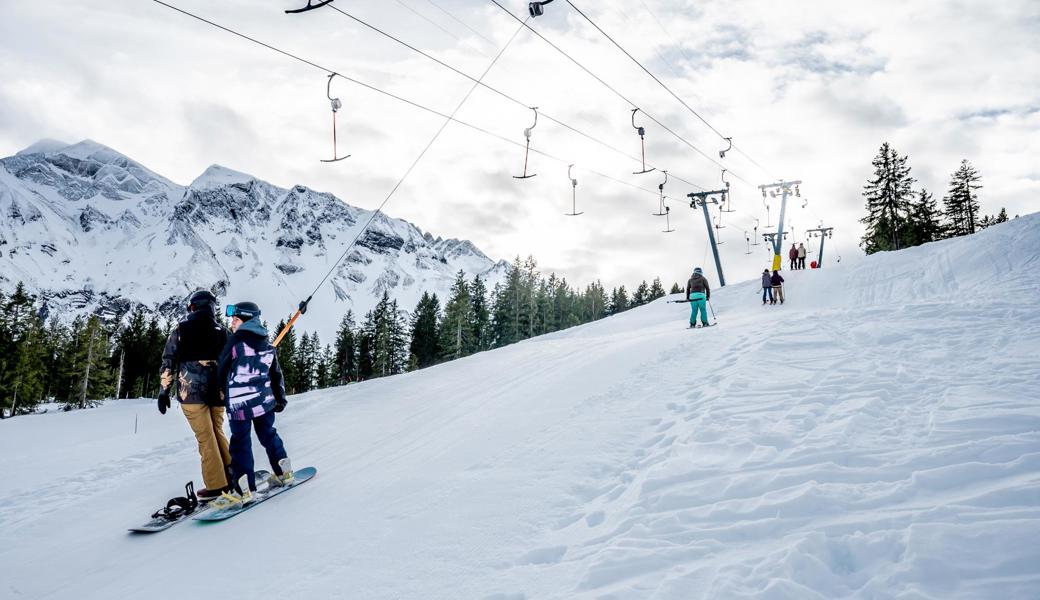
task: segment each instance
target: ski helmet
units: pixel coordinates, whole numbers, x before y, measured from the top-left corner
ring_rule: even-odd
[[[236,317],[243,321],[247,321],[252,318],[260,316],[261,312],[257,304],[250,302],[241,302],[236,304],[227,306],[225,314],[228,317]]]
[[[696,267],[693,273],[696,275],[702,275],[703,273],[703,271],[701,267]]]
[[[213,306],[217,304],[217,299],[212,293],[207,290],[199,290],[192,294],[189,300],[188,308],[190,312],[195,312],[207,306],[212,312]]]

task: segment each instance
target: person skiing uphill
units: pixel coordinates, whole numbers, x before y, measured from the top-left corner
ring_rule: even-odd
[[[792,242],[792,246],[789,251],[790,269],[794,270],[798,268],[798,264],[799,252],[795,244]]]
[[[169,336],[162,354],[158,408],[162,415],[171,407],[170,393],[177,373],[177,397],[181,408],[197,440],[205,488],[196,492],[199,499],[213,499],[229,488],[226,467],[230,463],[229,444],[223,430],[224,410],[217,376],[217,361],[229,335],[227,329],[215,319],[217,300],[209,291],[202,290],[192,294],[189,300],[187,318],[179,323]]]
[[[761,278],[761,283],[763,291],[762,304],[765,305],[768,296],[770,303],[773,303],[772,284],[772,279],[768,269],[764,269]]]
[[[688,282],[686,288],[686,298],[690,301],[691,311],[689,326],[692,328],[696,326],[698,312],[700,315],[700,321],[704,327],[710,326],[708,324],[706,303],[710,298],[710,288],[707,279],[703,276],[703,272],[701,268],[697,266]]]
[[[778,271],[774,270],[771,277],[771,283],[773,294],[773,298],[770,304],[776,304],[778,299],[781,305],[784,303],[784,299],[783,286],[784,278],[780,275]]]
[[[282,374],[275,349],[268,341],[268,332],[259,321],[260,309],[254,302],[241,302],[227,307],[225,315],[232,318],[232,334],[220,354],[217,379],[223,385],[231,433],[230,449],[233,491],[223,495],[213,503],[218,508],[252,501],[256,486],[250,429],[254,429],[261,444],[265,449],[274,474],[268,480],[268,485],[279,486],[293,482],[293,472],[282,441],[274,426],[275,413],[282,412],[287,405]]]

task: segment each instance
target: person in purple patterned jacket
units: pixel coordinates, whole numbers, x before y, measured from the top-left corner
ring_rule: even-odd
[[[268,342],[268,332],[259,321],[260,309],[254,302],[243,302],[228,306],[225,315],[232,318],[231,327],[232,333],[220,355],[217,381],[222,383],[231,433],[230,447],[234,492],[225,494],[217,502],[217,506],[251,502],[256,486],[250,429],[254,429],[261,444],[265,449],[274,473],[268,480],[269,485],[284,485],[292,481],[293,473],[282,441],[274,425],[275,413],[282,412],[286,406],[284,383],[275,348]]]

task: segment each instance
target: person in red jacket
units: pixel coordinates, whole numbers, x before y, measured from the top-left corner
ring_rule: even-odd
[[[795,244],[792,242],[792,246],[789,251],[790,269],[794,270],[798,268],[798,264],[799,252]]]

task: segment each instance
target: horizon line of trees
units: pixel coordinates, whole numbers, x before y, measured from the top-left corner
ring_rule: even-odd
[[[535,260],[515,258],[504,282],[489,290],[479,275],[470,280],[460,269],[444,304],[436,294],[425,292],[410,314],[385,292],[374,308],[358,324],[351,310],[342,317],[334,342],[323,345],[317,333],[290,331],[277,348],[288,394],[300,393],[420,369],[624,312],[666,295],[659,278],[641,282],[631,294],[622,284],[608,292],[598,280],[579,290],[553,272],[547,277],[538,272]],[[45,306],[20,283],[11,295],[0,294],[0,418],[32,412],[43,402],[57,402],[66,410],[95,406],[102,398],[156,397],[160,388],[158,376],[164,344],[175,324],[138,310],[124,318],[109,322],[97,315],[80,315],[67,322],[46,312]],[[283,320],[270,332],[273,338],[284,326]],[[676,282],[670,293],[682,292]]]
[[[863,188],[867,215],[860,220],[867,228],[859,244],[867,254],[883,251],[897,250],[943,239],[972,234],[991,225],[1007,221],[1008,217],[1004,207],[995,215],[982,215],[977,191],[982,189],[981,176],[966,158],[951,175],[947,192],[943,199],[943,209],[940,210],[932,194],[925,188],[913,189],[917,180],[912,177],[907,155],[901,155],[885,141],[872,161],[875,173]]]

